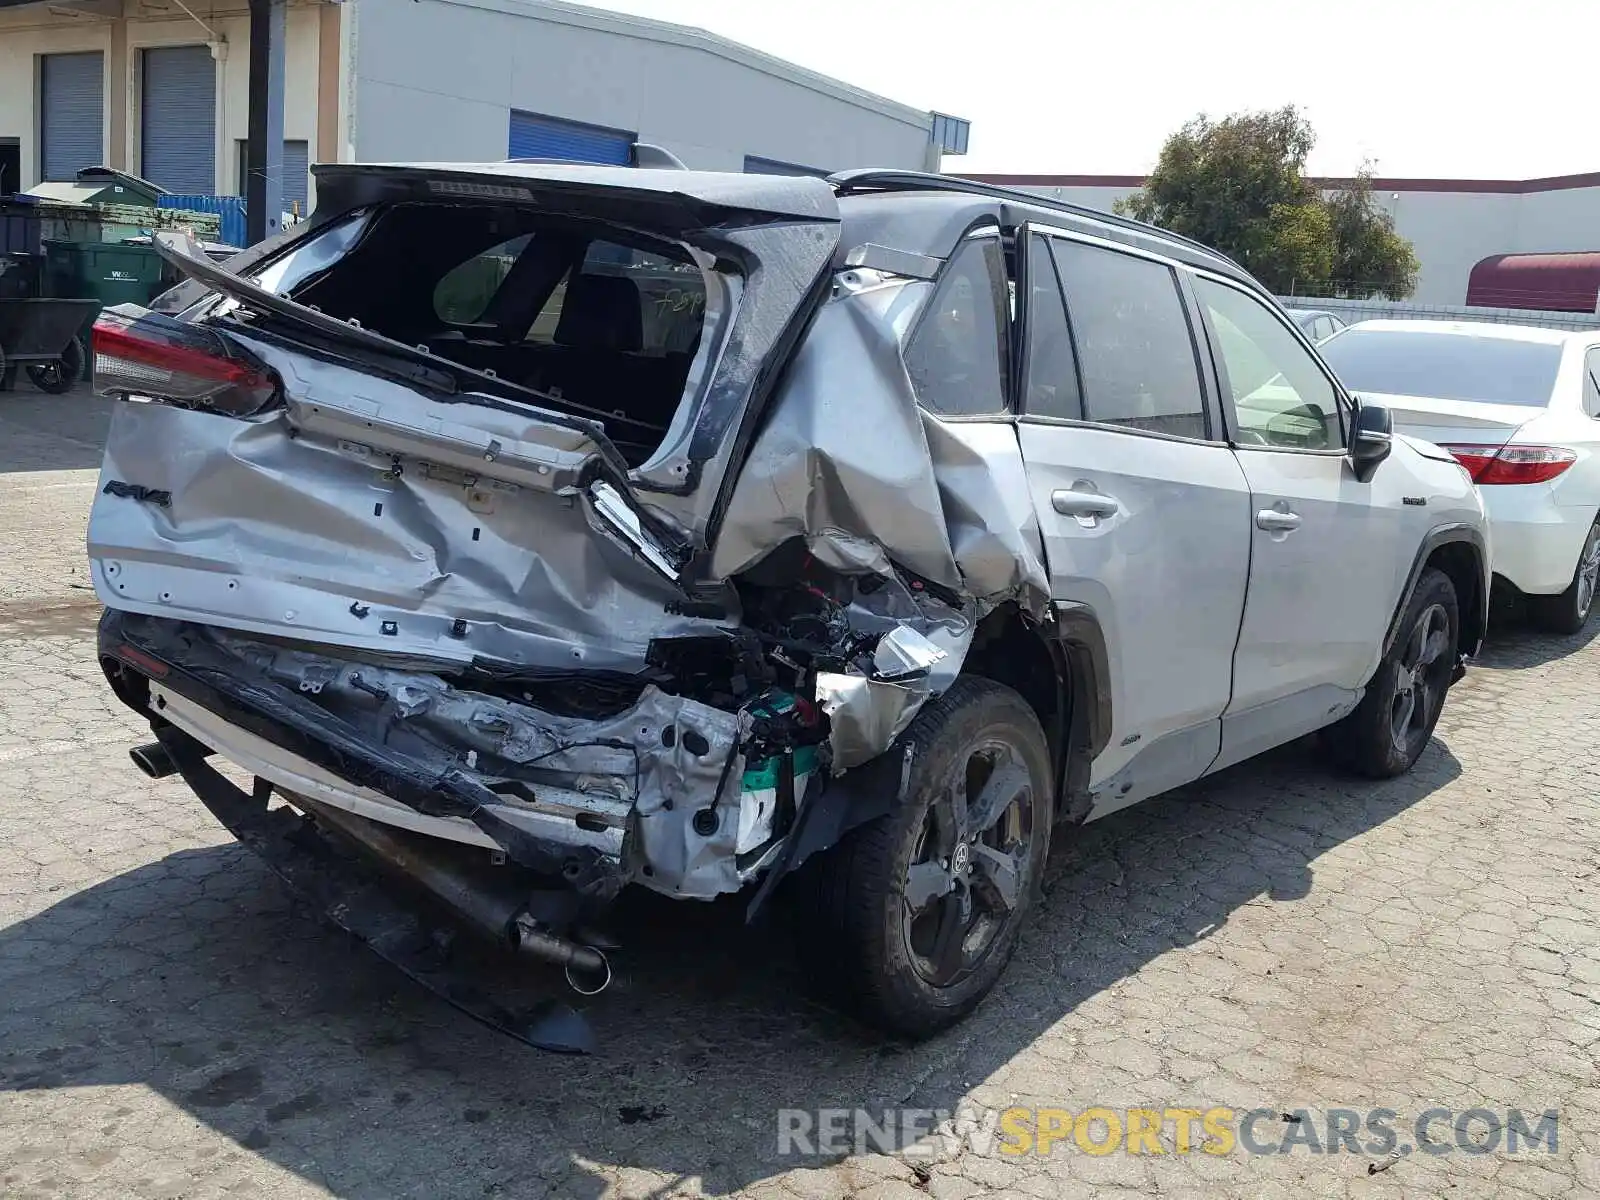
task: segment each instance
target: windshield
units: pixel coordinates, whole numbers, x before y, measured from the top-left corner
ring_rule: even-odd
[[[1499,337],[1423,331],[1350,329],[1323,343],[1318,350],[1351,391],[1425,397],[1470,402],[1545,407],[1551,396],[1561,357],[1561,345]]]

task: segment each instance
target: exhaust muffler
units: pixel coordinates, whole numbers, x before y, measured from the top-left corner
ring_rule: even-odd
[[[612,971],[602,951],[558,934],[526,911],[524,896],[485,886],[459,864],[420,845],[420,839],[400,835],[381,823],[362,818],[295,793],[293,803],[311,814],[320,822],[350,839],[393,872],[424,889],[465,923],[507,949],[562,967],[568,984],[582,995],[597,995],[611,985]]]

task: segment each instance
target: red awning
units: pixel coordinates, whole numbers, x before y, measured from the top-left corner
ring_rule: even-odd
[[[1480,260],[1471,271],[1466,300],[1468,306],[1593,313],[1600,307],[1600,251],[1588,252],[1496,255]]]

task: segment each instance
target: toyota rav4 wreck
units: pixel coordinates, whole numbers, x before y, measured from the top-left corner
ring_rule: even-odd
[[[159,248],[188,278],[151,307],[108,310],[95,328],[97,389],[118,396],[89,533],[104,668],[119,697],[150,720],[158,740],[133,752],[148,775],[180,774],[220,819],[339,921],[422,979],[432,971],[401,950],[418,930],[385,909],[391,888],[349,885],[303,846],[308,830],[519,952],[563,966],[574,988],[594,992],[610,978],[598,918],[626,886],[699,901],[747,890],[752,917],[785,881],[826,973],[858,1011],[894,1032],[925,1036],[967,1013],[996,981],[1037,889],[1053,823],[1080,821],[1226,763],[1220,701],[1198,717],[1199,742],[1155,738],[1146,773],[1095,760],[1116,732],[1133,764],[1141,727],[1112,725],[1114,687],[1092,561],[1151,563],[1154,543],[1124,559],[1049,563],[1019,425],[931,412],[918,387],[931,378],[975,395],[974,414],[1002,413],[1024,370],[1012,315],[1031,284],[1027,200],[883,172],[819,179],[505,162],[497,165],[319,166],[317,211],[307,225],[221,265],[169,234]],[[1400,733],[1426,741],[1452,670],[1476,641],[1476,593],[1434,606],[1404,672],[1415,701]],[[1230,475],[1228,544],[1207,568],[1234,607],[1228,634],[1195,654],[1233,656],[1248,567],[1250,489]],[[1115,217],[1079,215],[1094,239],[1184,260],[1259,292],[1227,259]],[[1071,531],[1104,531],[1124,519],[1183,523],[1182,511],[1128,516],[1081,480],[1052,494]],[[1121,659],[1165,643],[1140,613],[1168,601],[1129,586]],[[1350,713],[1387,647],[1378,628],[1360,678],[1316,695],[1322,722]],[[572,1042],[525,1026],[444,986],[458,1004],[541,1045]],[[1409,545],[1386,576],[1383,605],[1404,607]],[[255,778],[242,788],[211,764],[214,755]],[[1470,498],[1453,463],[1426,468]]]

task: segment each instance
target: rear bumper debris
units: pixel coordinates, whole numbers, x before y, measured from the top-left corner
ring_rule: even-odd
[[[560,1053],[591,1053],[596,1044],[586,1019],[563,1000],[547,975],[529,973],[524,963],[499,956],[475,956],[468,945],[457,946],[453,929],[419,905],[408,905],[382,875],[321,832],[313,821],[285,805],[271,807],[264,786],[247,795],[211,766],[187,737],[167,729],[161,737],[192,790],[225,828],[257,854],[291,889],[331,923],[356,937],[377,955],[460,1010],[488,1026],[537,1048]]]

